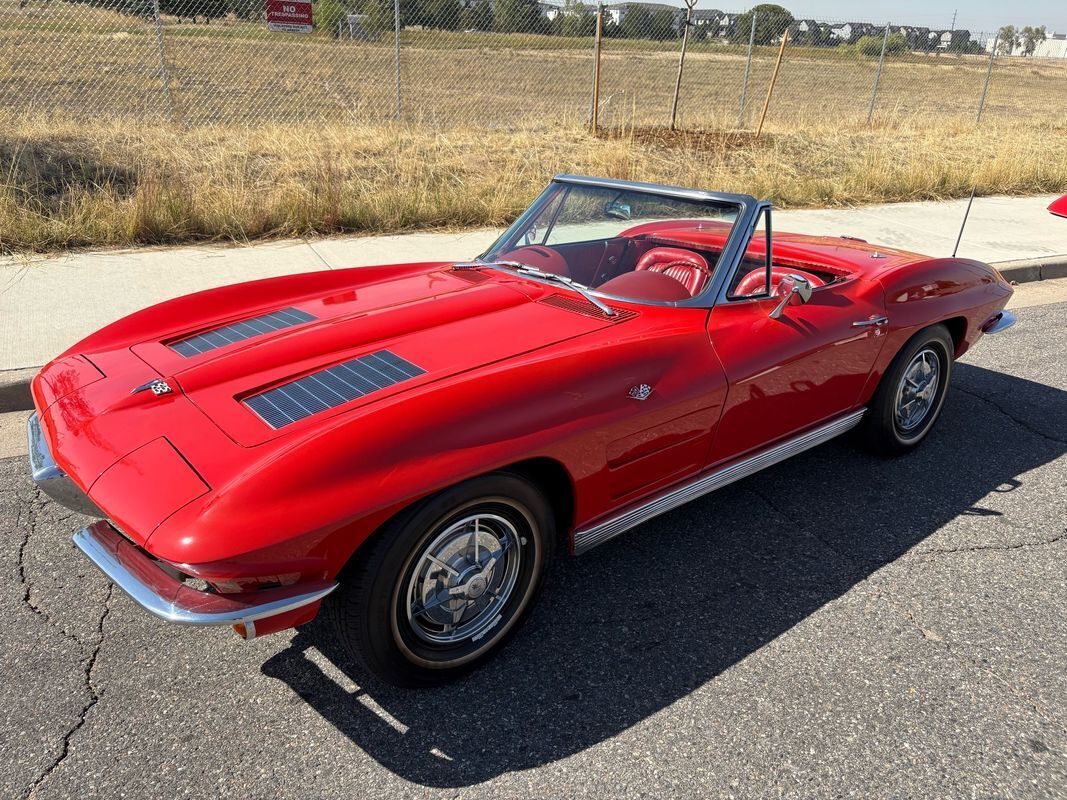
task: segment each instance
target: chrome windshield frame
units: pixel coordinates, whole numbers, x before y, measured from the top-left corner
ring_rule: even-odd
[[[728,279],[744,255],[755,226],[758,211],[769,204],[746,194],[716,192],[676,186],[559,173],[537,198],[476,260],[493,261],[488,256],[511,231],[522,228],[541,211],[543,200],[557,191],[561,184],[637,192],[698,202],[715,202],[737,206],[738,212],[730,233],[717,261],[710,280],[704,290],[697,296],[682,301],[650,301],[608,294],[589,288],[590,293],[607,300],[657,306],[707,308],[714,306]]]

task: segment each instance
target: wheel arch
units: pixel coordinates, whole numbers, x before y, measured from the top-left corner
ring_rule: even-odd
[[[338,574],[342,575],[350,571],[366,553],[370,544],[399,520],[413,513],[422,505],[438,494],[457,485],[493,474],[505,473],[515,475],[528,481],[543,493],[557,528],[556,532],[559,542],[567,543],[574,525],[576,490],[572,476],[563,463],[551,457],[541,456],[526,459],[490,469],[476,475],[470,476],[411,501],[391,514],[379,524],[352,550]]]
[[[955,316],[942,321],[940,324],[944,325],[948,331],[953,341],[954,347],[953,358],[959,358],[967,349],[966,335],[968,330],[968,322],[966,316]]]
[[[860,405],[866,405],[873,398],[886,374],[899,354],[916,338],[931,328],[942,327],[947,331],[953,343],[954,351],[952,355],[953,361],[967,350],[966,336],[967,319],[963,317],[952,317],[890,334],[890,339],[883,348],[869,375],[860,397]]]
[[[543,492],[551,510],[556,524],[557,534],[563,541],[567,540],[574,525],[575,495],[574,481],[564,465],[557,460],[547,457],[536,457],[514,463],[492,472],[508,472],[519,475],[534,484]]]

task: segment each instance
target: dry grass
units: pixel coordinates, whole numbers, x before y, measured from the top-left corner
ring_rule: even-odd
[[[220,19],[208,26],[164,19],[166,58],[177,125],[167,123],[157,40],[150,22],[83,4],[0,1],[0,203],[0,250],[43,250],[83,246],[504,224],[514,217],[556,171],[579,172],[747,192],[797,207],[962,196],[976,180],[981,192],[1024,193],[1067,190],[1067,61],[1006,58],[997,60],[980,132],[973,124],[987,65],[985,57],[910,54],[887,59],[872,128],[865,124],[877,60],[831,50],[788,47],[762,141],[737,131],[745,49],[720,43],[692,43],[683,83],[678,135],[665,133],[677,67],[677,42],[606,40],[602,57],[600,118],[608,133],[597,139],[581,130],[589,110],[592,41],[516,34],[467,34],[406,30],[402,34],[403,123],[393,123],[395,63],[390,38],[374,43],[268,33],[264,24]],[[776,48],[755,49],[743,125],[754,127],[772,70]]]
[[[553,173],[567,171],[752,193],[785,206],[820,206],[964,196],[977,181],[979,192],[1017,194],[1067,191],[1066,127],[991,124],[978,131],[969,123],[930,126],[884,125],[868,131],[822,125],[799,132],[772,131],[762,139],[714,130],[676,134],[628,126],[595,139],[577,128],[548,133],[530,130],[432,130],[417,126],[299,124],[181,129],[162,124],[133,130],[120,121],[87,125],[77,118],[0,118],[0,249],[15,251],[221,238],[238,239],[352,231],[384,231],[505,224],[521,211]]]

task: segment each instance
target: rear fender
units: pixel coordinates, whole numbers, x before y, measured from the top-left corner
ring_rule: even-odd
[[[981,326],[1005,306],[1012,293],[1011,287],[994,268],[979,261],[955,258],[939,258],[889,269],[877,276],[885,290],[886,313],[889,320],[886,343],[878,357],[861,398],[862,404],[869,401],[894,357],[914,334],[931,325],[953,320],[949,327],[958,333],[961,319],[963,323],[955,357],[961,357],[982,335]]]

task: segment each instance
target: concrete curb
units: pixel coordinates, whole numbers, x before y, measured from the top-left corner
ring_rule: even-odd
[[[1020,283],[1061,278],[1067,278],[1067,254],[1042,258],[991,263],[1009,282]],[[33,410],[33,405],[29,387],[30,382],[40,367],[8,370],[0,372],[0,413],[18,411]]]
[[[1027,259],[993,263],[992,265],[1003,275],[1006,280],[1018,283],[1063,278],[1067,277],[1067,255],[1059,255],[1033,259]]]
[[[30,382],[41,367],[29,367],[29,368],[0,371],[0,413],[15,411],[33,410],[33,405],[30,390]]]

